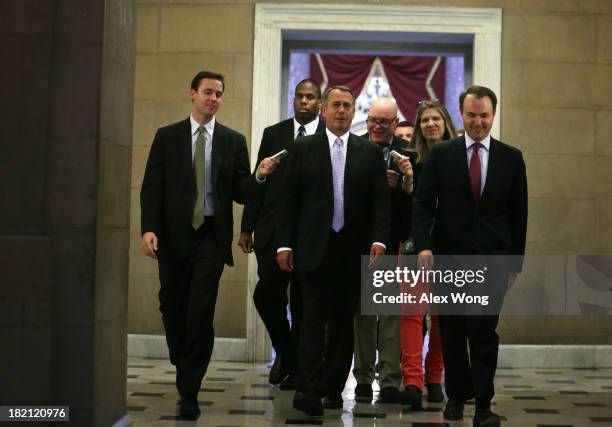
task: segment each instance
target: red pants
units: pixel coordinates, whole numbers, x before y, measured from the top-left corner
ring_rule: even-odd
[[[425,376],[423,373],[423,324],[424,316],[420,314],[415,315],[402,315],[400,322],[401,358],[401,363],[403,374],[403,383],[406,385],[413,385],[417,387],[422,391],[424,388],[424,383],[441,383],[443,375],[443,360],[438,317],[434,315],[431,316],[431,327],[429,333],[429,347],[425,362]]]
[[[438,317],[431,314],[431,327],[429,331],[429,345],[425,363],[425,376],[423,372],[423,327],[424,315],[427,310],[427,305],[423,303],[418,303],[405,312],[411,314],[402,314],[400,321],[401,364],[403,375],[404,386],[413,385],[423,391],[425,383],[433,383],[440,384],[443,377],[444,365]],[[418,290],[422,293],[430,289],[426,282],[420,282],[417,287],[412,289],[413,292]],[[400,282],[401,291],[407,291],[411,289],[410,283]],[[398,257],[398,266],[402,266],[402,258]]]

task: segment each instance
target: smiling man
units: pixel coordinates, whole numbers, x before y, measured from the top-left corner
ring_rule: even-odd
[[[335,86],[325,92],[322,110],[327,126],[325,132],[304,138],[295,144],[287,165],[286,196],[278,230],[278,265],[285,272],[295,271],[301,286],[303,310],[299,350],[299,381],[293,404],[295,408],[313,416],[323,415],[323,409],[341,409],[343,405],[342,393],[350,370],[353,351],[353,322],[360,294],[360,255],[369,255],[374,264],[384,255],[389,232],[389,199],[384,160],[380,148],[368,141],[349,132],[355,109],[355,98],[350,88]]]
[[[402,378],[400,366],[400,357],[401,351],[398,337],[400,333],[400,317],[388,315],[371,316],[357,313],[355,319],[355,357],[353,374],[357,382],[355,390],[356,401],[371,401],[373,397],[373,390],[372,386],[378,365],[380,390],[378,403],[399,403],[399,388]],[[385,161],[388,186],[385,190],[390,200],[391,208],[391,231],[387,245],[387,254],[397,254],[400,242],[406,239],[409,233],[409,222],[402,219],[411,215],[410,207],[413,173],[409,155],[415,160],[415,155],[407,150],[407,142],[393,135],[398,122],[397,106],[394,100],[384,97],[376,100],[369,110],[367,120],[368,134],[363,136],[382,148]],[[401,160],[393,159],[389,153],[393,150],[407,157]]]
[[[259,281],[256,286],[253,295],[254,304],[270,336],[276,357],[269,374],[269,383],[277,385],[282,390],[294,390],[297,384],[298,346],[301,312],[301,304],[300,291],[296,275],[280,270],[276,262],[276,248],[274,244],[282,198],[284,178],[286,172],[285,163],[282,163],[274,174],[268,178],[266,187],[255,201],[247,203],[243,212],[239,245],[246,254],[254,249],[257,259]],[[312,80],[306,79],[296,85],[293,105],[296,116],[269,127],[264,130],[258,156],[259,161],[299,143],[299,138],[325,131],[325,126],[318,118],[321,101],[321,90],[318,84]],[[290,282],[290,295],[291,325],[287,317],[287,290]],[[255,232],[255,240],[253,245],[253,232]]]
[[[525,164],[520,151],[491,137],[490,133],[496,113],[497,99],[493,91],[485,87],[473,86],[461,94],[459,102],[466,135],[455,139],[434,144],[424,166],[414,198],[414,240],[420,266],[430,269],[434,264],[434,254],[449,255],[513,255],[513,262],[486,284],[491,292],[511,286],[522,268],[522,256],[525,250],[527,222],[527,184]],[[448,420],[462,420],[465,401],[475,398],[476,406],[473,427],[494,427],[500,425],[500,417],[491,411],[491,401],[494,395],[494,380],[497,363],[499,340],[496,330],[499,315],[487,312],[480,315],[439,315],[445,370],[445,387],[448,400],[443,417]]]
[[[197,396],[212,353],[214,341],[213,320],[219,281],[225,264],[233,265],[231,246],[233,231],[232,201],[243,203],[263,189],[266,177],[275,170],[278,160],[271,158],[262,159],[256,173],[251,176],[245,137],[215,120],[215,115],[221,103],[225,87],[223,75],[203,70],[193,78],[189,95],[191,102],[191,117],[177,123],[158,129],[151,147],[141,190],[141,213],[142,247],[145,254],[158,262],[161,287],[159,294],[160,306],[171,363],[176,366],[176,385],[180,396],[177,407],[178,416],[195,419],[200,413]]]

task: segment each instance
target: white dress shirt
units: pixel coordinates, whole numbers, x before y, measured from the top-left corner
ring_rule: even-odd
[[[319,123],[319,117],[317,116],[314,120],[310,122],[305,125],[303,125],[305,129],[305,135],[303,136],[307,136],[315,134]],[[296,139],[299,131],[300,126],[302,126],[294,117],[293,121],[294,125],[294,140]]]

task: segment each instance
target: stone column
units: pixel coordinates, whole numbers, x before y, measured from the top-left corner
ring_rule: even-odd
[[[0,201],[0,265],[3,275],[0,285],[0,384],[1,404],[70,405],[71,425],[79,426],[124,424],[130,421],[126,414],[126,333],[131,155],[136,6],[133,0],[59,0],[55,1],[9,0],[0,4],[0,45],[2,99],[0,109]]]

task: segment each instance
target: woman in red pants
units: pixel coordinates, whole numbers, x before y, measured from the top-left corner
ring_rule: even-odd
[[[437,316],[431,315],[431,326],[429,330],[429,347],[425,362],[425,372],[423,372],[423,341],[424,313],[428,307],[419,307],[423,310],[415,315],[415,309],[411,307],[411,313],[402,316],[400,323],[401,349],[402,353],[401,362],[403,373],[403,381],[405,388],[400,394],[400,403],[410,405],[413,410],[422,408],[423,389],[427,386],[427,401],[432,402],[441,402],[445,399],[441,386],[443,374],[443,360],[438,320]],[[445,106],[436,100],[420,102],[415,121],[415,130],[412,141],[417,152],[417,161],[414,167],[414,189],[418,188],[418,178],[433,144],[456,137],[457,132]],[[424,289],[423,284],[419,284],[415,289]]]

